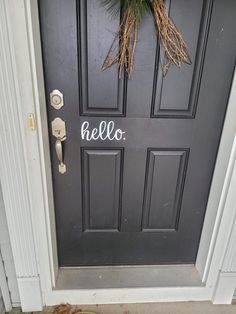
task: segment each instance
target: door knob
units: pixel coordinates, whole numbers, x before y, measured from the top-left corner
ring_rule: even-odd
[[[63,143],[66,139],[66,130],[65,123],[61,118],[57,117],[51,123],[52,129],[52,133],[56,138],[55,147],[56,153],[59,163],[58,168],[60,173],[63,174],[66,172],[66,166],[64,162],[63,150],[63,146],[62,141]]]

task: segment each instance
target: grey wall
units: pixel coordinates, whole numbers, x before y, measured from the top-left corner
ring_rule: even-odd
[[[18,289],[16,278],[15,270],[12,252],[10,242],[9,234],[7,226],[6,217],[5,213],[3,197],[2,198],[1,184],[0,186],[0,250],[2,257],[3,261],[9,289],[11,299],[13,306],[19,306],[20,302],[19,294]],[[1,314],[1,310],[0,310],[0,314]],[[1,305],[0,308],[1,309]]]

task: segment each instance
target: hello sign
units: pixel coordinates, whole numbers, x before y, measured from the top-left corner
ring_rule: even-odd
[[[81,126],[81,136],[82,140],[86,140],[89,141],[94,140],[94,141],[98,140],[102,140],[103,141],[107,140],[111,141],[116,140],[116,141],[125,140],[125,134],[126,132],[118,128],[117,130],[115,127],[115,122],[113,121],[105,122],[107,121],[101,121],[98,127],[99,128],[90,128],[90,124],[88,121],[84,121]]]

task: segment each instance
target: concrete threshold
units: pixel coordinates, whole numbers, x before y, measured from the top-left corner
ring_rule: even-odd
[[[204,286],[194,265],[179,265],[175,266],[124,266],[102,267],[88,267],[66,268],[60,268],[55,290],[80,289],[128,288],[151,287],[194,287],[198,286],[200,287]]]

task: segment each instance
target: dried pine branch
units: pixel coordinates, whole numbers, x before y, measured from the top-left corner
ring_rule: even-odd
[[[192,64],[188,55],[187,46],[182,35],[169,17],[167,8],[164,0],[153,0],[152,2],[153,12],[160,40],[164,53],[163,71],[163,75],[166,75],[170,66],[174,64],[180,67],[184,63]]]
[[[118,64],[119,73],[119,77],[121,77],[122,72],[125,71],[127,72],[130,79],[133,77],[134,67],[134,61],[135,51],[137,43],[138,37],[138,28],[141,21],[142,17],[150,8],[146,0],[121,0],[123,14],[120,26],[117,34],[115,37],[102,66],[102,70],[106,70],[116,63]],[[110,3],[109,10],[114,9],[115,5],[118,1],[116,0],[112,0],[110,1],[106,1],[106,4]]]
[[[119,76],[120,78],[123,71],[127,72],[130,79],[133,77],[134,67],[135,50],[137,45],[138,35],[138,29],[143,16],[149,11],[153,13],[160,41],[164,54],[164,58],[162,67],[164,77],[166,74],[170,66],[174,64],[180,67],[184,63],[191,63],[183,37],[174,24],[168,15],[168,11],[165,4],[165,0],[104,0],[104,3],[107,7],[109,11],[117,12],[117,5],[120,4],[123,14],[120,26],[117,34],[115,37],[102,66],[102,70],[106,70],[116,63],[118,64]]]

